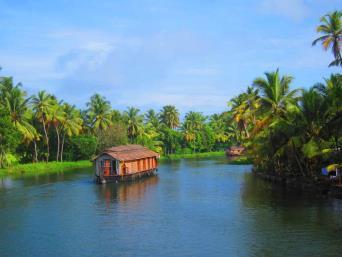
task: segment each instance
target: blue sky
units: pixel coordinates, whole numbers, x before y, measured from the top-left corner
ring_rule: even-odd
[[[332,59],[331,52],[323,52],[320,46],[311,47],[312,40],[317,36],[315,30],[321,15],[342,7],[342,0],[298,0],[198,1],[173,1],[151,0],[127,1],[73,1],[29,1],[0,0],[0,64],[3,68],[0,74],[13,76],[16,82],[21,81],[30,95],[44,88],[58,97],[83,108],[91,95],[97,92],[107,97],[115,109],[123,110],[128,106],[135,106],[144,111],[150,108],[158,109],[167,104],[175,104],[183,113],[190,110],[201,111],[206,114],[224,111],[230,98],[240,93],[251,83],[254,78],[279,67],[281,72],[295,76],[293,87],[308,87],[339,70],[326,67]]]

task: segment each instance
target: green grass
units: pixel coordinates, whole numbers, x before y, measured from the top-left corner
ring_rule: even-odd
[[[225,156],[225,152],[224,151],[221,151],[217,152],[209,152],[199,153],[181,154],[170,154],[165,156],[161,156],[160,160],[175,160],[182,159],[187,158],[185,159],[196,158],[213,157],[221,157]]]
[[[229,159],[229,164],[239,165],[252,164],[252,160],[246,156],[237,156],[239,157],[235,157],[230,160]]]
[[[26,176],[30,176],[48,174],[53,174],[62,172],[71,171],[76,168],[82,168],[91,167],[92,163],[88,160],[72,162],[51,162],[47,163],[43,162],[38,163],[22,164],[17,165],[4,169],[0,169],[0,177],[12,175],[10,176],[19,176],[23,175]]]

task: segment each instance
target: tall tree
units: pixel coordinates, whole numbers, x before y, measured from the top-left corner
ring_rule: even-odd
[[[143,116],[139,114],[140,110],[136,108],[132,107],[128,107],[128,108],[124,113],[124,118],[127,128],[127,134],[131,143],[133,143],[137,136],[142,132],[143,120]]]
[[[110,103],[105,97],[98,95],[100,94],[95,94],[90,98],[90,102],[87,103],[88,110],[87,111],[87,116],[89,119],[90,126],[94,133],[98,130],[104,130],[108,128],[112,123],[112,115]]]
[[[155,111],[153,109],[149,109],[146,113],[145,116],[145,123],[147,124],[149,123],[156,128],[160,127],[159,126],[159,118]]]
[[[60,136],[61,124],[63,123],[65,116],[61,103],[59,103],[56,101],[54,101],[54,103],[53,107],[51,111],[51,123],[55,129],[55,130],[57,137],[57,144],[56,157],[56,161],[59,161],[60,150],[61,146],[61,134]]]
[[[160,121],[168,127],[172,129],[179,127],[180,123],[179,117],[179,113],[175,106],[171,105],[168,105],[164,106],[160,112],[159,118],[160,116]]]
[[[82,130],[82,126],[83,120],[81,119],[79,110],[77,110],[75,106],[64,103],[62,106],[63,113],[63,117],[61,120],[62,139],[60,153],[60,160],[62,163],[63,159],[64,146],[65,140],[65,136],[70,137],[74,135],[78,135]]]
[[[51,95],[46,93],[46,91],[42,90],[44,91],[39,91],[37,95],[33,96],[32,100],[33,108],[36,118],[42,123],[45,137],[45,142],[47,149],[46,157],[46,161],[49,161],[50,149],[49,142],[48,129],[48,125],[51,120],[51,117],[55,103],[55,101],[51,96]]]
[[[321,23],[317,28],[317,32],[323,34],[323,35],[313,41],[312,45],[316,45],[318,42],[322,42],[322,47],[326,52],[330,47],[335,59],[335,60],[330,63],[329,66],[342,66],[341,46],[342,38],[342,11],[334,11],[334,12],[327,14],[320,19]]]
[[[195,152],[197,147],[196,144],[196,140],[197,138],[200,134],[200,132],[204,126],[206,119],[207,118],[201,114],[203,113],[191,111],[185,115],[185,119],[183,125],[184,136],[186,141],[190,144],[194,152]]]
[[[286,75],[280,77],[278,68],[275,72],[265,72],[266,79],[261,77],[254,79],[253,86],[257,88],[261,94],[260,99],[260,107],[263,113],[262,119],[256,122],[256,126],[255,130],[256,132],[266,125],[270,124],[273,118],[278,117],[284,117],[286,114],[288,108],[296,108],[296,104],[298,99],[297,94],[299,90],[297,89],[290,91],[290,84],[294,78]]]

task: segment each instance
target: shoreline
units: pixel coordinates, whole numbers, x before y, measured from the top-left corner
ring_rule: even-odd
[[[66,162],[51,162],[47,163],[43,162],[34,163],[20,164],[7,168],[0,169],[0,177],[5,177],[12,176],[16,177],[25,176],[31,176],[51,174],[58,174],[58,173],[71,171],[74,169],[84,168],[88,168],[92,167],[92,162],[89,160],[80,160],[82,161]],[[160,156],[160,161],[169,160],[192,159],[196,159],[214,157],[226,157],[224,150],[219,152],[211,152],[184,154],[172,154],[165,156]],[[248,158],[244,156],[240,156],[229,160],[228,164],[236,165],[240,165],[251,164],[251,162]]]
[[[340,199],[342,199],[342,186],[333,185],[329,180],[330,179],[320,178],[316,179],[294,176],[279,175],[274,173],[268,173],[260,172],[253,170],[253,174],[257,177],[288,189],[292,190],[296,190],[303,193],[308,194],[313,194],[322,197],[330,197]]]
[[[88,160],[81,160],[83,161],[65,162],[40,162],[36,163],[20,164],[8,168],[0,169],[0,177],[15,176],[34,176],[39,175],[54,174],[71,171],[74,169],[83,168],[88,168],[92,166],[92,162]]]

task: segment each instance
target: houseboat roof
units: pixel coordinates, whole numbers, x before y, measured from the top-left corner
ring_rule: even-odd
[[[134,160],[152,157],[159,157],[159,154],[143,146],[139,145],[135,145],[131,144],[133,145],[126,145],[113,147],[106,149],[98,156],[95,159],[104,154],[106,154],[117,160],[124,161]]]
[[[244,150],[245,148],[241,146],[231,146],[231,147],[227,149],[231,150]]]

